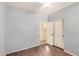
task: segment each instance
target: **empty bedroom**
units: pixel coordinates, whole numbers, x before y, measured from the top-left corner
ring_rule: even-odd
[[[79,56],[79,2],[0,2],[0,55],[3,56]]]

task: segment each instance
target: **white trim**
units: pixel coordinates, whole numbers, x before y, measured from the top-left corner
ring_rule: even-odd
[[[6,56],[6,53],[2,51],[0,51],[0,56]]]
[[[63,51],[71,55],[76,56],[77,56],[77,55],[69,51],[65,50]]]
[[[39,45],[31,47],[30,47],[17,50],[13,51],[6,51],[5,55],[16,52],[21,51],[27,49],[29,49],[34,47],[41,46]]]

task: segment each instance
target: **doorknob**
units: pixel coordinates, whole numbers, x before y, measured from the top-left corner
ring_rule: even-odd
[[[63,37],[65,36],[63,35],[62,35]]]
[[[51,34],[52,37],[54,34]]]

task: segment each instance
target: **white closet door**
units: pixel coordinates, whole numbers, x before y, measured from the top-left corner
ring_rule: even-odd
[[[52,45],[53,45],[53,34],[54,36],[53,29],[53,22],[47,22],[46,25],[46,38],[47,36],[46,43]]]
[[[64,49],[64,45],[63,32],[63,27],[64,23],[63,25],[63,20],[57,20],[55,21],[54,22],[54,45],[56,46]]]

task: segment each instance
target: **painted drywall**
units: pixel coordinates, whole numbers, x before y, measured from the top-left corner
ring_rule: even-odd
[[[48,21],[56,20],[60,19],[64,19],[64,43],[65,47],[64,45],[65,50],[72,52],[77,55],[79,55],[79,50],[78,52],[79,46],[79,3],[77,3],[73,4],[73,5],[66,8],[53,14],[49,15],[49,19],[48,17],[49,20]]]
[[[4,30],[5,32],[4,27],[4,22],[5,18],[4,20],[5,16],[5,10],[4,3],[1,3],[0,1],[0,55],[3,55],[4,53]]]
[[[5,48],[6,52],[11,52],[20,50],[27,49],[32,47],[40,45],[39,44],[39,20],[37,16],[36,15],[29,12],[24,11],[13,8],[6,6],[6,13],[5,28],[6,28],[5,33]]]

